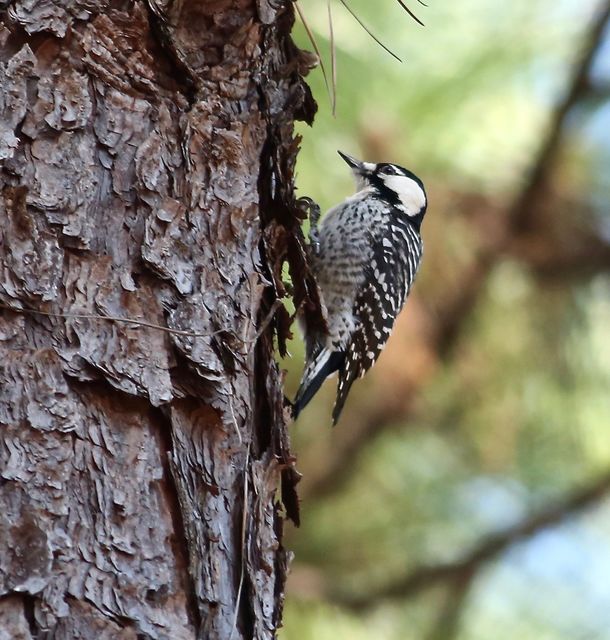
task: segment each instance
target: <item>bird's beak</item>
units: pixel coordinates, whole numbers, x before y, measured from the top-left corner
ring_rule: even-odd
[[[338,153],[341,157],[350,167],[354,173],[361,174],[365,172],[365,163],[362,162],[338,150]]]

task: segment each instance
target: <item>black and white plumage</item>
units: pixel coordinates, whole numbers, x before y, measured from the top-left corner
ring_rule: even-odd
[[[311,235],[311,245],[313,249],[312,268],[321,292],[329,330],[327,335],[308,331],[305,326],[306,362],[300,386],[293,405],[295,419],[327,377],[338,371],[339,378],[336,401],[333,412],[333,425],[337,422],[352,384],[372,367],[388,340],[395,320],[404,305],[420,264],[423,246],[420,235],[420,227],[427,208],[427,197],[422,181],[408,170],[394,164],[362,162],[338,152],[352,169],[357,181],[358,192],[329,211],[318,228],[313,224]]]

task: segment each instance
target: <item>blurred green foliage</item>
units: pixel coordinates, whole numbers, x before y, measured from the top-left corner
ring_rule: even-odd
[[[589,510],[528,537],[477,568],[456,606],[456,624],[444,632],[438,620],[450,615],[451,585],[424,589],[409,597],[375,601],[377,589],[417,567],[460,559],[486,535],[510,526],[610,469],[610,265],[601,266],[576,279],[570,271],[548,278],[538,278],[524,258],[499,256],[450,354],[438,359],[407,420],[393,419],[346,462],[346,481],[320,495],[305,493],[302,529],[289,532],[287,543],[295,552],[282,640],[368,639],[561,640],[610,637],[610,505],[604,500]],[[332,3],[338,67],[336,119],[332,115],[319,68],[308,79],[320,108],[314,127],[300,127],[303,138],[297,181],[300,194],[312,196],[326,209],[353,191],[349,172],[336,154],[337,148],[364,159],[400,162],[420,175],[428,186],[430,205],[423,232],[427,250],[422,273],[415,288],[424,302],[454,278],[456,267],[473,258],[477,218],[469,219],[468,202],[480,202],[500,216],[522,186],[538,152],[597,3],[590,0],[430,3],[428,8],[409,2],[426,24],[422,29],[393,0],[349,0],[350,6],[404,62],[400,64],[379,48],[338,2]],[[578,228],[593,227],[600,237],[610,237],[610,113],[604,96],[575,107],[562,132],[561,151],[553,169],[553,194]],[[332,457],[339,430],[351,428],[349,415],[332,431],[329,424],[335,385],[328,383],[292,429],[304,481]],[[349,401],[354,415],[384,402],[381,390],[396,370],[390,362],[410,361],[415,344],[392,341],[373,373],[356,386]],[[329,48],[326,2],[303,0],[300,6],[325,53]],[[286,360],[288,393],[297,389],[303,350],[298,338],[291,344],[292,359]],[[606,91],[610,82],[610,45],[603,47],[593,70]],[[350,594],[371,595],[371,605],[355,611],[343,605]],[[311,48],[300,24],[294,34],[301,48]]]

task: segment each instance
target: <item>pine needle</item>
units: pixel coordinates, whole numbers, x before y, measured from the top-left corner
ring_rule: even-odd
[[[307,22],[297,0],[294,0],[294,5],[300,18],[309,40],[315,52],[318,57],[325,84],[330,99],[333,106],[335,101],[334,94],[330,87],[326,71],[321,53],[314,35]],[[334,114],[334,107],[333,112]]]
[[[423,22],[410,10],[403,0],[396,0],[399,4],[416,22],[422,26],[425,26]],[[418,0],[423,6],[427,6],[422,0]]]
[[[331,61],[331,70],[330,81],[325,67],[320,49],[313,33],[297,0],[293,0],[294,5],[303,25],[308,38],[318,58],[327,92],[331,103],[332,115],[336,116],[337,88],[337,67],[336,44],[334,35],[333,22],[331,7],[331,0],[327,0],[327,6]],[[341,3],[350,14],[373,40],[396,60],[402,62],[401,58],[399,57],[380,40],[374,34],[364,23],[349,5],[347,0],[340,0]],[[409,15],[414,20],[422,26],[426,25],[410,10],[404,0],[396,0],[399,4]],[[424,0],[416,0],[424,7],[428,6]]]
[[[329,25],[330,46],[331,52],[331,65],[332,91],[332,98],[331,100],[332,112],[333,118],[336,114],[337,76],[336,53],[336,49],[334,36],[333,23],[331,9],[331,0],[327,0],[327,4]]]
[[[385,45],[372,33],[362,21],[349,6],[345,0],[339,0],[347,10],[361,26],[373,39],[378,44],[388,53],[398,61],[401,62],[403,61]],[[401,3],[402,4],[401,0],[397,0]],[[406,10],[411,13],[408,9]]]

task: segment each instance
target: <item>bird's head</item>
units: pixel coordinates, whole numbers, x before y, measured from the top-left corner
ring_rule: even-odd
[[[420,223],[425,213],[427,205],[427,195],[422,181],[410,171],[398,165],[389,163],[373,163],[360,161],[340,151],[338,153],[351,168],[355,176],[358,190],[369,188],[375,189],[379,197],[387,201],[402,212]]]

